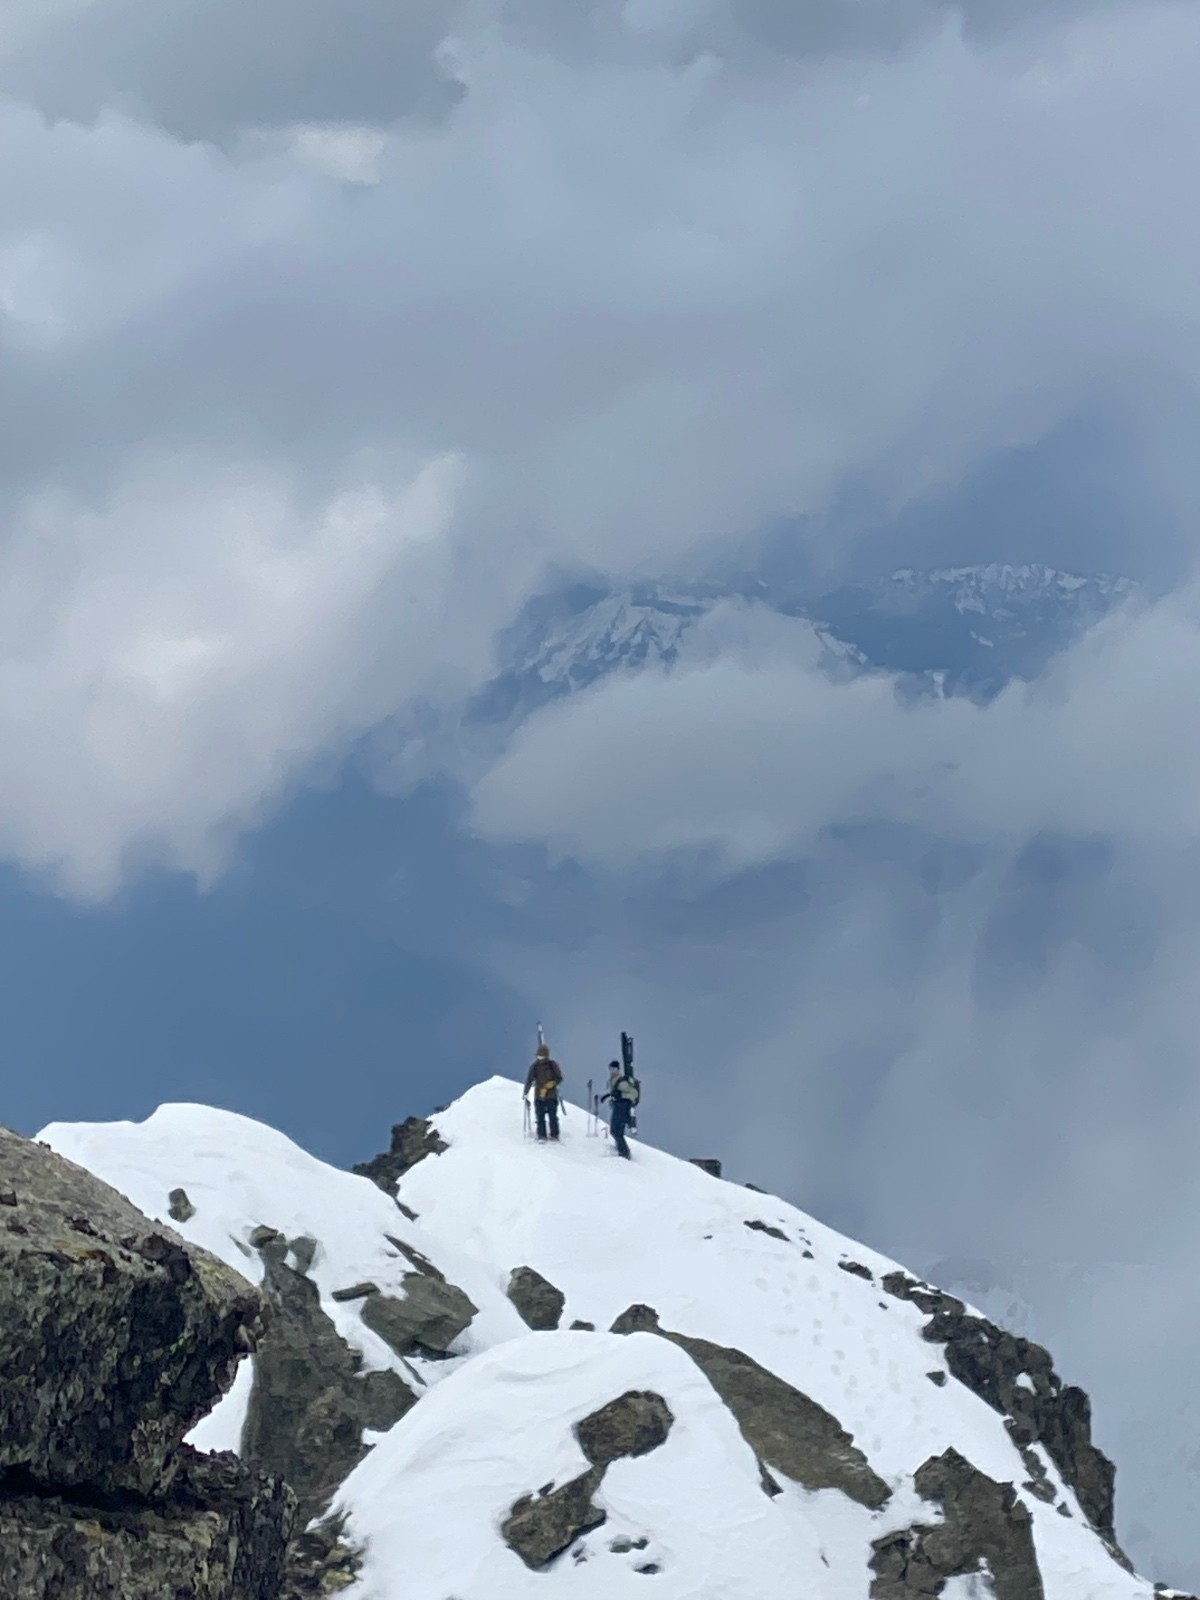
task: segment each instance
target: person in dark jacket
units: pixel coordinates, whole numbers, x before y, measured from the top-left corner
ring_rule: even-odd
[[[632,1159],[626,1138],[626,1132],[633,1117],[634,1108],[640,1097],[640,1089],[632,1074],[623,1070],[620,1062],[612,1061],[609,1066],[609,1091],[600,1099],[609,1101],[611,1105],[611,1132],[619,1157],[626,1159]]]
[[[537,1139],[545,1141],[549,1124],[549,1139],[556,1140],[560,1138],[558,1117],[559,1091],[563,1076],[559,1065],[552,1059],[548,1045],[541,1043],[526,1078],[524,1093],[526,1099],[533,1093],[536,1118]]]

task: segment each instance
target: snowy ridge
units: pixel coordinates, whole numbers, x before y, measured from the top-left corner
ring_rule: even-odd
[[[883,590],[921,600],[950,591],[956,610],[987,615],[999,611],[1011,615],[1011,608],[1045,604],[1098,615],[1138,593],[1138,585],[1129,579],[1105,573],[1084,576],[1066,572],[1041,564],[989,564],[936,569],[923,572],[908,568],[894,571]]]
[[[40,1136],[120,1189],[150,1215],[168,1221],[169,1192],[182,1186],[196,1211],[178,1230],[255,1278],[261,1274],[250,1236],[262,1224],[318,1242],[308,1270],[325,1313],[370,1366],[414,1370],[361,1322],[361,1303],[332,1297],[363,1278],[403,1297],[407,1249],[418,1251],[479,1308],[446,1360],[415,1363],[421,1397],[348,1476],[334,1499],[349,1541],[364,1553],[353,1600],[524,1600],[524,1596],[649,1596],[653,1600],[861,1600],[905,1591],[872,1588],[872,1555],[889,1536],[938,1523],[941,1513],[913,1483],[922,1465],[952,1449],[995,1483],[1015,1485],[1018,1533],[1028,1524],[1046,1600],[1151,1600],[1153,1586],[1120,1567],[1043,1446],[1020,1453],[1000,1413],[952,1375],[942,1346],[924,1337],[926,1313],[883,1284],[899,1268],[779,1200],[712,1177],[695,1166],[639,1144],[633,1163],[615,1161],[604,1137],[587,1137],[585,1112],[570,1107],[562,1145],[537,1146],[523,1138],[519,1085],[494,1077],[431,1120],[446,1149],[421,1159],[399,1179],[398,1203],[367,1180],[324,1166],[275,1131],[233,1114],[194,1106],[165,1106],[141,1124],[53,1125]],[[769,1383],[782,1379],[852,1435],[887,1503],[834,1487],[810,1487],[771,1464],[772,1494],[746,1429],[696,1351],[741,1352]],[[503,1532],[514,1509],[532,1495],[535,1507],[589,1470],[576,1425],[631,1391],[661,1396],[673,1421],[658,1447],[610,1461],[591,1496],[602,1525],[578,1529],[547,1564],[528,1565]],[[532,1267],[566,1297],[557,1332],[530,1332],[506,1294],[516,1268]],[[246,1409],[244,1383],[202,1424],[199,1443],[234,1444]],[[980,1560],[939,1590],[948,1600],[1007,1600]],[[635,1305],[652,1308],[666,1336],[604,1331]],[[1029,1492],[1032,1456],[1042,1492]]]
[[[731,573],[721,580],[668,581],[618,589],[602,583],[576,585],[538,596],[499,641],[496,676],[472,707],[468,724],[512,727],[544,705],[587,688],[613,674],[675,668],[722,607],[739,606],[752,615],[785,617],[806,622],[819,642],[821,669],[839,676],[876,667],[919,673],[949,672],[989,680],[1027,674],[1082,631],[1140,592],[1133,580],[1109,574],[1077,575],[1039,564],[989,563],[924,571],[905,567],[877,580],[824,593],[760,579],[754,572]],[[898,623],[905,629],[899,641],[892,630]]]

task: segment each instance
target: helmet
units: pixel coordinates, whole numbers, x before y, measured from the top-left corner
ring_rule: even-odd
[[[549,1059],[550,1055],[549,1046],[543,1042],[538,1045],[536,1053],[537,1059],[542,1060]]]

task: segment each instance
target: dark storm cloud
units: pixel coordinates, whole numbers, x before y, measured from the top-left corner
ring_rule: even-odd
[[[119,108],[154,122],[183,139],[225,139],[246,128],[313,122],[389,122],[411,116],[437,119],[452,105],[456,91],[434,60],[434,50],[462,9],[458,0],[253,0],[93,0],[30,19],[7,52],[0,33],[0,91],[38,106],[46,115],[88,122],[107,109]]]
[[[574,59],[679,59],[710,52],[743,67],[768,69],[773,59],[819,61],[831,55],[887,56],[923,40],[957,16],[969,35],[991,42],[1033,22],[1104,10],[1116,0],[849,0],[548,0],[404,0],[259,0],[251,6],[236,0],[19,0],[0,40],[0,91],[34,104],[50,116],[90,121],[105,109],[121,108],[185,139],[226,140],[247,129],[316,123],[387,124],[407,117],[436,121],[449,113],[463,87],[439,59],[438,48],[447,35],[488,24],[531,48],[561,50]]]

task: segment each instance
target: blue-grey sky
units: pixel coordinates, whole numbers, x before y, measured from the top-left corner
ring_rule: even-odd
[[[1200,1477],[1185,1445],[1199,1247],[1194,975],[1200,944],[1197,534],[1200,229],[1189,186],[1199,158],[1200,8],[1191,0],[821,0],[341,0],[7,0],[0,24],[0,916],[10,1123],[142,1115],[163,1099],[204,1098],[264,1117],[341,1163],[373,1153],[392,1120],[446,1100],[485,1072],[519,1072],[539,1015],[577,1083],[604,1064],[623,1025],[639,1035],[652,1131],[683,1154],[710,1153],[911,1261],[981,1257],[1036,1288],[1031,1316],[1096,1395],[1101,1437],[1119,1456],[1130,1546],[1156,1577],[1200,1583]],[[1029,560],[1137,576],[1149,598],[1108,621],[1035,684],[982,704],[897,699],[886,677],[828,682],[804,628],[732,610],[678,670],[615,680],[533,716],[498,753],[459,748],[458,714],[494,671],[494,639],[551,572],[585,566],[615,580],[707,571],[770,529],[801,569],[832,582],[910,564]],[[1154,1275],[1143,1303],[1116,1294],[1133,1269]],[[1054,1264],[1065,1260],[1102,1286],[1090,1302]]]

